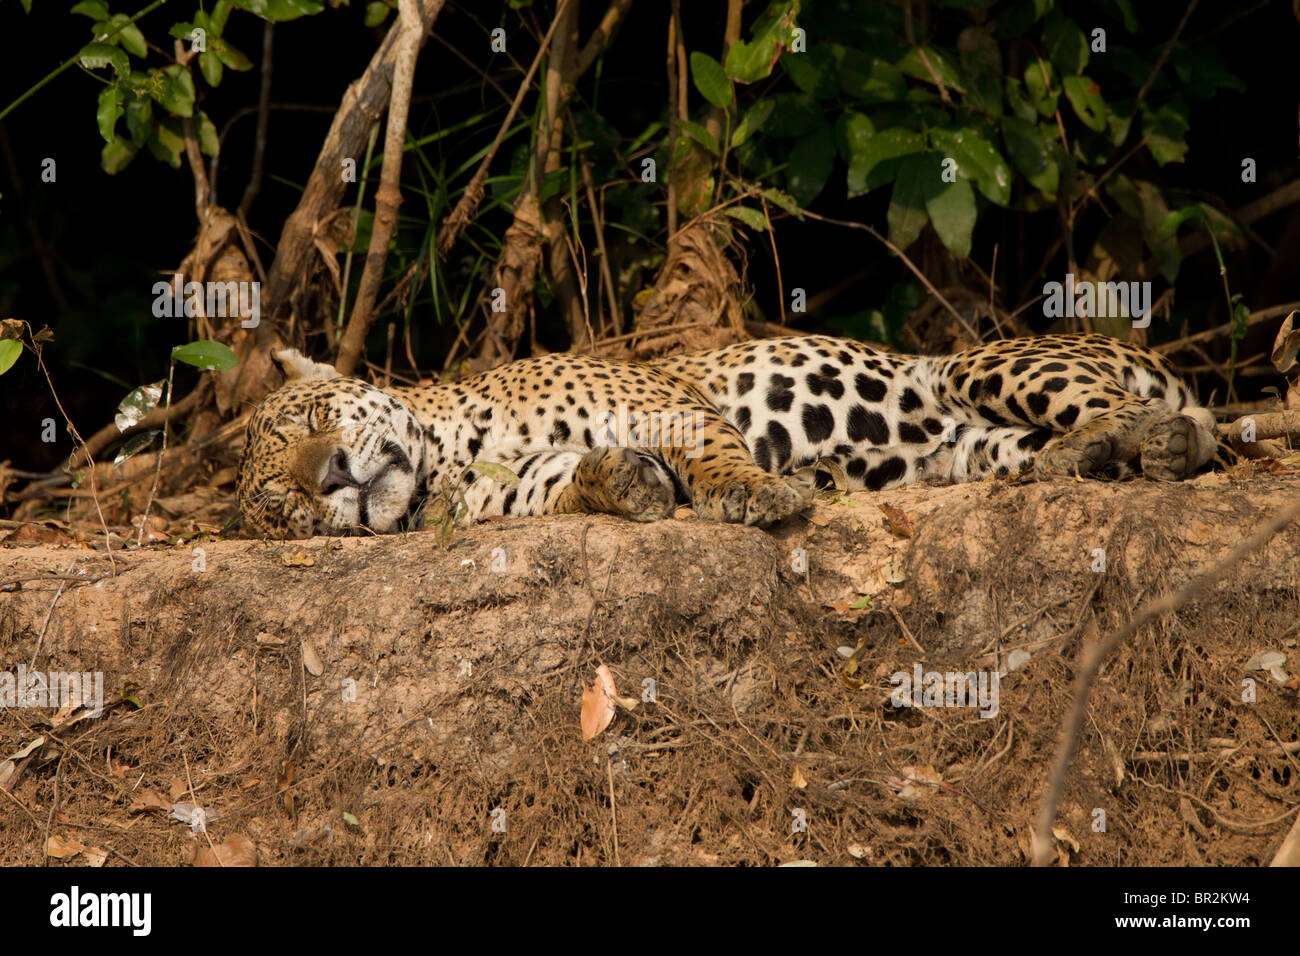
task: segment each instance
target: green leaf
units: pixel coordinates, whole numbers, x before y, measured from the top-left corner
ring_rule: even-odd
[[[774,0],[759,17],[754,27],[752,40],[738,42],[732,45],[726,56],[725,71],[730,78],[740,83],[753,83],[770,75],[782,52],[792,46],[795,38],[795,18],[798,11],[798,0]]]
[[[762,128],[776,107],[772,97],[766,97],[755,102],[744,114],[732,134],[731,146],[733,149],[741,145]]]
[[[208,50],[199,54],[198,60],[202,75],[209,86],[216,87],[220,85],[224,68],[222,62],[212,50]]]
[[[231,0],[218,0],[208,17],[209,33],[220,36],[223,32],[230,12],[233,6]]]
[[[118,76],[128,73],[130,68],[128,55],[117,47],[106,43],[92,42],[84,46],[78,53],[79,61],[82,67],[93,70],[111,65]]]
[[[1058,95],[1056,91],[1058,79],[1055,69],[1051,64],[1039,59],[1034,59],[1026,67],[1024,73],[1025,86],[1030,102],[1042,117],[1051,117],[1056,112]],[[1048,76],[1044,80],[1044,71]]]
[[[1175,233],[1180,226],[1192,218],[1202,222],[1206,217],[1204,209],[1197,203],[1169,213],[1160,226],[1160,233],[1165,234]]]
[[[500,484],[507,486],[518,484],[520,479],[513,471],[501,464],[484,461],[475,461],[469,465],[471,470]]]
[[[112,142],[117,121],[123,112],[120,90],[115,84],[105,87],[100,93],[98,99],[96,117],[99,132],[107,144]]]
[[[98,21],[107,20],[110,15],[107,3],[102,0],[83,0],[72,7],[69,12],[73,14],[78,14],[90,17]]]
[[[921,153],[925,148],[924,138],[918,133],[900,126],[883,130],[868,138],[852,156],[849,163],[848,190],[851,197],[865,193],[893,181],[898,172],[902,158]]]
[[[920,154],[906,157],[899,168],[887,214],[890,241],[903,251],[918,238],[929,218],[926,206],[926,202],[940,174],[940,158],[935,154]]]
[[[918,47],[909,50],[894,66],[903,73],[924,82],[935,84],[937,78],[950,90],[964,91],[961,75],[955,63],[945,54],[933,47]]]
[[[1060,71],[1063,75],[1077,75],[1082,73],[1088,61],[1090,50],[1087,38],[1074,21],[1058,15],[1053,15],[1048,19],[1044,32],[1044,43],[1050,60]]]
[[[773,108],[764,128],[767,135],[779,138],[802,136],[821,126],[824,122],[821,109],[812,97],[802,93],[798,94],[782,93],[767,98],[773,103]]]
[[[145,143],[153,129],[152,102],[149,98],[132,96],[128,101],[125,109],[127,129],[132,145],[138,147]]]
[[[177,64],[173,64],[153,73],[161,80],[160,86],[151,90],[151,95],[167,110],[177,116],[184,117],[192,116],[195,97],[195,90],[191,74],[183,67]]]
[[[1012,116],[1003,116],[1002,121],[1002,132],[1011,160],[1033,185],[1047,195],[1054,196],[1059,186],[1060,173],[1058,164],[1052,157],[1045,140],[1033,124]]]
[[[787,189],[800,206],[807,206],[821,193],[833,165],[836,150],[833,128],[828,124],[824,124],[821,128],[799,140],[791,151],[787,171]]]
[[[757,232],[767,232],[767,221],[762,212],[751,207],[741,206],[729,206],[724,209],[725,214],[735,218]]]
[[[1188,94],[1194,101],[1205,100],[1213,97],[1221,88],[1245,93],[1246,87],[1242,80],[1230,71],[1218,51],[1207,45],[1187,49],[1179,45],[1172,56],[1177,74],[1187,88]]]
[[[194,342],[173,348],[171,357],[173,362],[182,362],[203,369],[213,369],[224,370],[236,367],[239,363],[238,357],[227,345],[211,340],[199,340]]]
[[[0,340],[0,376],[8,371],[15,363],[22,351],[22,346],[19,341],[12,339]]]
[[[151,154],[175,168],[179,168],[181,164],[181,157],[185,149],[185,139],[178,120],[169,117],[154,125],[145,144]]]
[[[1171,162],[1182,162],[1187,152],[1186,134],[1188,129],[1186,105],[1176,100],[1157,110],[1143,108],[1143,130],[1149,151],[1158,164],[1162,166]]]
[[[840,116],[836,124],[836,144],[840,154],[847,164],[851,162],[855,154],[863,149],[875,133],[875,126],[869,117],[862,113],[852,110],[845,110]]]
[[[368,27],[374,27],[380,25],[386,20],[390,9],[387,4],[380,2],[372,2],[367,4],[365,15],[365,25]]]
[[[770,202],[802,221],[803,217],[802,210],[789,194],[779,189],[770,188],[763,191],[764,197]]]
[[[205,112],[199,111],[196,116],[195,125],[196,136],[202,153],[211,157],[217,156],[219,151],[219,136],[215,125]]]
[[[958,177],[955,182],[945,183],[941,180],[937,191],[926,198],[925,206],[935,230],[946,247],[958,258],[969,257],[971,246],[971,236],[977,217],[975,196],[969,181]]]
[[[695,51],[690,54],[689,59],[691,77],[696,88],[712,105],[724,110],[731,104],[732,96],[731,86],[726,73],[720,63],[706,53]]]
[[[969,128],[956,130],[939,128],[930,131],[931,144],[946,156],[956,160],[960,176],[975,182],[984,196],[996,204],[1006,206],[1010,200],[1010,170],[1006,161],[993,146],[977,132]]]
[[[1115,6],[1120,11],[1123,21],[1125,30],[1130,34],[1137,34],[1140,30],[1140,25],[1136,15],[1133,0],[1114,0]]]
[[[342,815],[343,820],[348,824],[354,827],[358,827],[360,826],[358,818],[350,812],[344,811]]]
[[[687,120],[679,120],[679,125],[684,133],[714,156],[719,155],[718,143],[711,133],[703,126]]]
[[[997,33],[1004,38],[1015,38],[1027,33],[1030,27],[1054,8],[1054,0],[1019,0],[997,17]]]
[[[315,15],[323,9],[322,5],[308,0],[241,0],[236,5],[272,22],[280,22],[292,20],[305,15]]]
[[[803,53],[792,53],[782,58],[782,65],[794,84],[802,91],[818,99],[835,99],[839,92],[839,82],[834,58],[827,46],[817,45]]]
[[[831,50],[837,65],[841,92],[844,96],[863,101],[864,105],[880,102],[894,102],[902,99],[906,92],[906,79],[900,71],[885,59],[867,54],[858,50],[838,45],[832,45]]]
[[[107,174],[113,175],[125,168],[131,162],[139,148],[136,145],[119,137],[115,137],[113,141],[105,145],[101,152],[101,166]]]
[[[1004,86],[1008,103],[1014,115],[1023,120],[1031,122],[1036,121],[1038,113],[1036,108],[1024,91],[1020,80],[1013,77],[1006,77]]]
[[[1143,181],[1133,182],[1122,174],[1117,174],[1106,181],[1105,189],[1123,212],[1141,223],[1143,239],[1161,266],[1161,274],[1172,283],[1176,278],[1182,262],[1177,236],[1161,231],[1168,220],[1170,212],[1158,188],[1151,183]]]
[[[1096,82],[1085,76],[1066,76],[1063,81],[1064,92],[1076,114],[1085,125],[1098,132],[1106,132],[1108,123],[1108,113],[1106,104],[1100,93],[1100,88]]]
[[[250,71],[253,67],[253,63],[239,50],[222,39],[217,39],[211,43],[211,49],[225,66],[238,72]]]
[[[108,22],[108,31],[118,30],[114,37],[114,41],[119,42],[122,48],[134,56],[142,58],[148,55],[148,49],[144,36],[138,27],[130,21],[130,17],[125,14],[116,14]]]

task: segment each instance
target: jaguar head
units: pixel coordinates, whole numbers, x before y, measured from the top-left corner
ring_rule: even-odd
[[[426,435],[410,406],[398,397],[362,381],[341,377],[330,367],[312,362],[292,349],[274,351],[273,355],[286,372],[287,383],[265,399],[250,421],[239,470],[238,499],[245,531],[254,535],[278,538],[300,538],[315,535],[397,531],[400,521],[411,512],[426,481]]]

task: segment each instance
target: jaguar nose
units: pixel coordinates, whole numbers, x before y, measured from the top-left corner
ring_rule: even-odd
[[[343,448],[336,448],[329,458],[323,475],[320,482],[320,493],[327,495],[344,487],[355,487],[360,484],[349,472],[347,453]]]

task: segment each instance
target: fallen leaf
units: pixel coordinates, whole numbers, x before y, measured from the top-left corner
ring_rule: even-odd
[[[896,560],[892,559],[882,566],[881,571],[882,576],[885,582],[892,585],[900,585],[907,580],[906,574],[901,564]]]
[[[597,680],[590,688],[583,690],[580,721],[584,740],[590,740],[602,732],[611,723],[616,712],[615,699],[617,695],[612,675],[604,664],[597,669]]]
[[[103,866],[108,856],[108,851],[104,849],[96,847],[87,847],[83,852],[85,863],[92,868],[97,868]]]
[[[815,525],[821,527],[827,526],[831,520],[827,512],[819,505],[815,505],[813,509],[806,515],[806,520]]]
[[[48,856],[59,859],[75,856],[87,849],[85,845],[74,839],[62,837],[56,834],[47,838],[45,845],[45,851]]]
[[[282,556],[282,561],[286,566],[297,567],[307,567],[315,565],[315,560],[304,551],[299,549]]]
[[[45,744],[47,738],[43,735],[38,737],[12,754],[10,759],[17,761],[27,756]]]
[[[796,766],[793,771],[791,783],[796,789],[803,789],[807,787],[808,783],[806,779],[801,772],[798,766]]]
[[[187,862],[196,867],[251,867],[256,865],[256,845],[249,837],[241,833],[231,834],[224,842],[210,847],[204,842],[196,843],[191,846]]]
[[[135,813],[158,809],[170,812],[173,806],[172,802],[151,789],[146,789],[137,793],[130,806],[128,812]]]
[[[268,632],[259,632],[255,638],[256,643],[262,646],[285,646],[287,643],[287,639],[273,635]]]
[[[304,640],[301,645],[302,649],[303,662],[306,669],[313,676],[319,676],[323,673],[324,667],[319,657],[310,642]]]
[[[169,785],[169,796],[173,801],[177,800],[188,792],[188,785],[178,777],[173,777]]]

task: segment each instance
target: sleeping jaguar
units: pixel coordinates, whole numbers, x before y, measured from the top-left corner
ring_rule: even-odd
[[[966,481],[1033,471],[1037,476],[1142,474],[1160,480],[1181,480],[1211,459],[1216,451],[1213,416],[1197,404],[1168,362],[1156,353],[1100,335],[1057,335],[994,342],[945,358],[885,353],[849,340],[816,336],[751,341],[646,364],[625,364],[565,352],[521,360],[454,384],[383,389],[346,377],[289,349],[275,353],[289,380],[253,414],[241,463],[238,493],[245,530],[266,537],[298,537],[366,531],[383,533],[418,524],[419,508],[431,494],[462,495],[467,519],[597,511],[644,522],[669,517],[679,503],[689,503],[702,518],[767,526],[799,512],[812,502],[811,467],[836,461],[849,488],[885,489],[917,481]],[[475,461],[501,464],[520,480],[489,468],[468,468]]]

